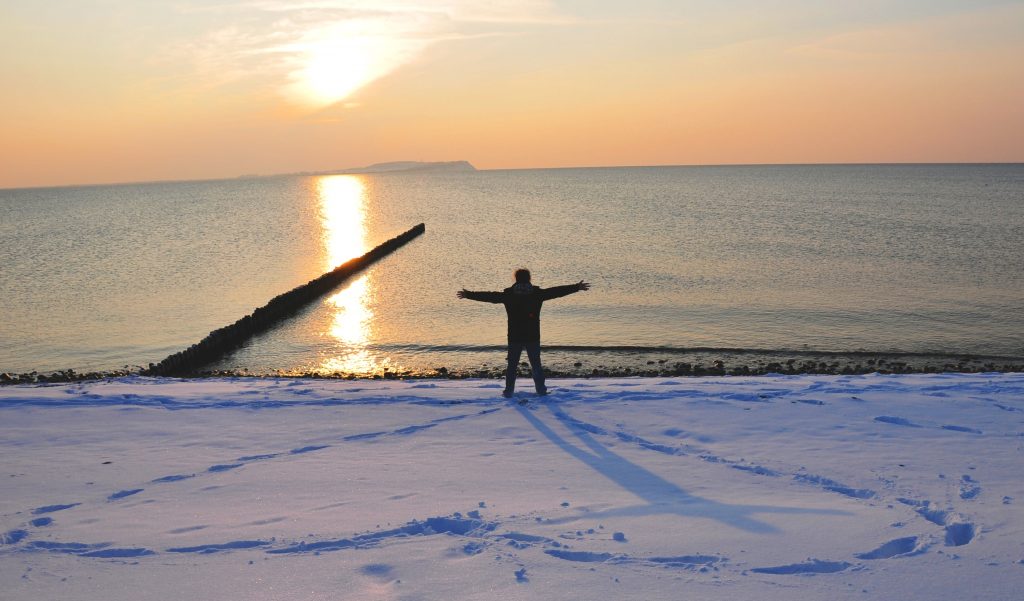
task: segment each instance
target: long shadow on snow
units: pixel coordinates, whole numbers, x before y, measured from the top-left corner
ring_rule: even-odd
[[[524,419],[549,440],[564,451],[623,488],[644,500],[646,504],[587,514],[583,516],[550,520],[550,523],[562,523],[576,520],[582,517],[592,518],[618,516],[625,517],[664,514],[715,519],[725,524],[751,532],[770,533],[779,531],[773,526],[750,516],[754,514],[765,513],[836,515],[850,515],[845,511],[837,510],[796,508],[756,505],[732,505],[713,501],[692,495],[675,484],[640,466],[616,454],[596,440],[572,418],[563,412],[547,406],[555,418],[563,422],[590,451],[586,451],[565,440],[525,407],[516,407]]]

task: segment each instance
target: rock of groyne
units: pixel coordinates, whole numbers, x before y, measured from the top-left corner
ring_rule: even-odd
[[[231,324],[211,332],[201,341],[180,352],[173,354],[144,370],[144,374],[158,376],[188,375],[217,360],[242,345],[252,337],[271,328],[330,291],[358,272],[391,253],[425,232],[425,224],[421,223],[401,234],[379,245],[365,254],[350,260],[307,283],[275,297],[266,304]]]

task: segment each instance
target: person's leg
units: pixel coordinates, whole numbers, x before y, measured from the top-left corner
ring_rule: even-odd
[[[531,367],[532,375],[537,393],[543,395],[547,392],[543,370],[540,358],[540,342],[524,344]]]
[[[523,343],[515,343],[510,341],[508,344],[507,367],[505,388],[503,395],[507,397],[511,396],[514,391],[518,367],[519,362],[523,348]]]

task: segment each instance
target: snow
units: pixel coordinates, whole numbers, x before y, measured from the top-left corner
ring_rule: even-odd
[[[363,381],[240,378],[181,380],[133,377],[75,384],[0,387],[0,597],[6,600],[39,599],[125,600],[208,599],[1009,599],[1024,587],[1024,374],[975,374],[596,379],[552,380],[554,395],[502,398],[495,380]]]

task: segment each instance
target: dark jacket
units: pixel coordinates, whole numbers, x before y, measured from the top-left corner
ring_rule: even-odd
[[[578,284],[543,288],[532,286],[526,287],[518,284],[499,292],[479,292],[465,291],[465,298],[484,302],[504,304],[508,319],[508,342],[527,343],[540,341],[540,329],[539,316],[544,301],[568,295],[582,290]]]

